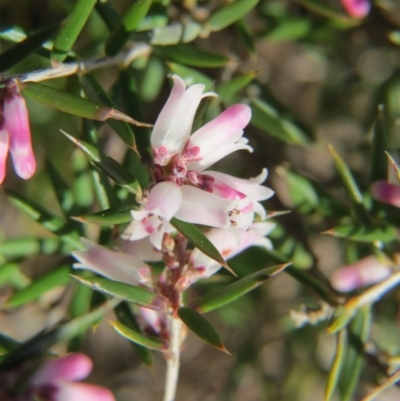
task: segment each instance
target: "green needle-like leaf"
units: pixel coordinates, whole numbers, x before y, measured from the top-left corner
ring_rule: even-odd
[[[109,157],[90,144],[75,138],[61,130],[61,132],[88,156],[91,162],[101,169],[104,173],[112,179],[118,184],[136,195],[136,199],[140,200],[143,195],[140,185],[136,178],[127,170],[121,165],[113,159]]]
[[[190,307],[201,313],[206,313],[221,307],[241,297],[259,286],[272,277],[284,270],[291,263],[266,268],[251,274],[245,277],[216,291],[201,297],[197,299],[190,304]]]
[[[370,183],[379,180],[386,179],[387,171],[387,160],[385,154],[388,148],[387,143],[387,129],[385,115],[385,107],[381,103],[378,107],[377,119],[374,128],[373,132],[372,155],[370,178]]]
[[[54,288],[60,286],[64,285],[70,282],[70,277],[69,275],[70,269],[67,265],[56,269],[44,275],[37,279],[28,287],[14,294],[6,303],[6,307],[17,307],[38,299],[41,295]]]
[[[137,206],[135,205],[128,205],[107,209],[94,213],[90,213],[73,218],[76,220],[85,223],[90,223],[111,226],[118,224],[121,224],[129,222],[132,220],[132,216],[130,212],[132,210]]]
[[[258,4],[259,0],[235,0],[235,1],[220,9],[211,15],[207,22],[209,29],[213,31],[219,31],[223,29],[242,18],[249,12]]]
[[[224,259],[216,248],[211,242],[197,226],[191,223],[184,222],[173,217],[170,222],[175,228],[189,240],[192,244],[206,255],[210,257],[219,263],[234,275],[236,276],[235,272],[229,267]]]
[[[212,346],[230,355],[229,351],[226,348],[221,339],[219,335],[215,329],[208,320],[207,320],[200,314],[193,309],[186,307],[182,307],[178,309],[178,315],[181,320],[185,323],[187,327],[191,330],[199,337],[207,343]]]
[[[236,97],[237,93],[244,89],[249,85],[256,75],[256,72],[250,72],[246,74],[235,78],[230,81],[218,87],[218,93],[219,97],[226,106],[230,106],[236,102]]]
[[[324,397],[324,401],[330,401],[337,386],[339,378],[344,362],[346,356],[345,352],[347,339],[347,332],[343,328],[338,334],[337,339],[337,343],[336,352],[334,358],[328,377],[326,385]]]
[[[165,351],[167,348],[162,342],[157,339],[146,336],[137,331],[130,328],[121,323],[110,321],[110,323],[119,334],[126,338],[134,343],[153,350],[160,351]]]
[[[67,113],[86,118],[100,121],[104,121],[110,118],[128,122],[134,124],[138,124],[138,122],[130,117],[112,108],[72,94],[67,92],[62,91],[49,86],[33,82],[18,83],[19,88],[24,94],[33,99],[50,107]]]
[[[177,45],[175,46],[154,46],[154,53],[165,59],[190,66],[208,68],[216,68],[225,66],[228,63],[229,59],[220,55],[201,50],[189,45]]]
[[[66,247],[62,245],[64,244],[57,238],[42,238],[44,239],[29,237],[22,237],[18,238],[11,238],[0,242],[0,255],[10,258],[26,256],[29,255],[46,254],[50,255],[56,253],[69,254],[70,250]]]
[[[114,281],[104,278],[89,278],[73,275],[71,276],[76,279],[81,283],[95,290],[105,294],[120,298],[138,305],[147,307],[151,309],[158,309],[157,301],[157,295],[153,292],[147,289],[120,282]]]
[[[94,101],[99,103],[104,104],[115,109],[116,107],[115,105],[101,86],[91,75],[86,74],[81,77],[82,87],[83,85],[84,90],[90,99]],[[110,119],[106,121],[114,130],[121,139],[130,147],[136,151],[136,144],[134,134],[127,122]]]
[[[70,13],[66,22],[55,38],[53,50],[51,56],[51,60],[57,63],[63,62],[72,48],[79,35],[91,13],[94,6],[97,0],[77,0],[71,12]]]
[[[363,242],[372,243],[376,241],[387,242],[393,241],[396,237],[396,230],[393,226],[378,225],[369,225],[371,226],[356,224],[351,224],[347,225],[337,226],[329,230],[323,233],[335,236],[335,237],[351,239],[355,241]]]
[[[152,0],[135,0],[134,2],[125,12],[121,22],[116,28],[110,35],[106,42],[106,53],[109,55],[115,55],[124,45],[129,38],[131,33],[135,31],[138,27],[140,23],[146,15],[152,3]]]
[[[44,28],[37,32],[31,35],[16,45],[1,54],[0,55],[0,71],[5,71],[9,69],[33,53],[42,46],[41,45],[52,37],[58,27],[58,24],[54,25]]]

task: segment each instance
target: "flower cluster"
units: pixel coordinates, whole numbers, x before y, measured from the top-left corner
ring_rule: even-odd
[[[8,152],[10,150],[16,172],[22,179],[30,179],[36,170],[36,163],[32,148],[28,113],[25,101],[19,93],[16,83],[10,80],[0,92],[0,184],[4,181],[6,170],[6,163]]]
[[[212,275],[222,266],[197,249],[186,251],[186,239],[175,230],[171,223],[172,218],[209,227],[205,234],[226,260],[246,248],[255,245],[271,249],[271,242],[265,237],[274,227],[273,223],[266,222],[267,214],[260,202],[272,196],[274,191],[261,185],[268,176],[265,168],[257,178],[243,179],[219,172],[206,169],[227,155],[241,149],[252,150],[243,136],[243,130],[250,121],[252,109],[244,104],[237,104],[228,108],[217,117],[191,134],[194,117],[201,100],[207,96],[215,96],[215,93],[204,93],[204,85],[199,84],[186,88],[184,81],[179,76],[173,75],[174,84],[169,97],[156,122],[151,135],[151,143],[154,153],[153,180],[145,194],[141,207],[131,212],[133,220],[122,235],[118,251],[112,251],[86,240],[82,240],[88,250],[73,252],[80,263],[75,263],[74,268],[87,268],[111,279],[137,285],[143,285],[160,292],[160,298],[167,298],[171,306],[171,299],[179,298],[179,294],[195,281]],[[167,268],[155,284],[152,279],[151,268],[147,263],[163,260]],[[154,321],[152,312],[145,311],[145,320]],[[154,329],[158,325],[150,324]]]
[[[26,375],[25,369],[23,371],[7,373],[7,377],[0,376],[0,398],[4,397],[8,401],[29,401],[33,400],[42,401],[115,401],[113,394],[106,388],[84,383],[77,382],[88,376],[92,369],[92,360],[85,355],[80,353],[77,353],[50,360],[46,362],[35,371],[25,384],[21,386],[20,376]],[[8,395],[7,388],[11,386],[15,382],[19,383],[17,392],[12,391],[12,395]]]

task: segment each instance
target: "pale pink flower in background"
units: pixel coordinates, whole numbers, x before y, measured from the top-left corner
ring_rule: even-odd
[[[360,287],[361,287],[379,282],[386,278],[391,274],[391,270],[389,266],[376,258],[375,256],[368,256],[354,263],[343,266],[334,272],[331,278],[331,285],[337,290],[341,292],[350,292]]]
[[[32,398],[27,399],[44,399],[47,401],[116,401],[110,390],[99,386],[83,383],[76,382],[88,376],[92,369],[92,361],[86,355],[79,353],[75,353],[63,357],[47,361],[35,372],[30,381],[28,390]],[[25,393],[20,400],[26,400]]]
[[[14,82],[9,82],[0,95],[0,184],[4,181],[6,170],[6,163],[8,150],[12,157],[16,173],[23,179],[30,179],[36,170],[36,163],[32,148],[28,113],[25,101],[19,92]]]
[[[389,204],[400,208],[400,186],[388,182],[383,180],[381,180],[373,183],[371,187],[371,191],[373,198],[381,202]]]
[[[125,231],[122,237],[131,241],[139,240],[148,236],[152,244],[156,249],[161,250],[164,233],[174,231],[169,222],[181,205],[182,201],[182,193],[179,187],[174,182],[162,182],[155,185],[151,190],[148,196],[146,205],[143,210],[131,210],[133,220]]]
[[[142,284],[143,285],[151,286],[151,272],[150,267],[135,255],[115,252],[93,242],[83,237],[80,242],[88,249],[84,251],[75,251],[71,253],[79,262],[74,264],[72,268],[79,269],[86,269],[113,280],[134,285]]]
[[[354,18],[361,19],[365,17],[369,14],[371,6],[370,1],[368,0],[341,0],[341,2],[346,11],[350,16]]]

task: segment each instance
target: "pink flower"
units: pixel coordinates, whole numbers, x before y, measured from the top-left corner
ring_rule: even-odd
[[[143,285],[151,286],[151,274],[150,267],[135,255],[130,255],[123,253],[112,251],[85,238],[81,238],[81,242],[88,249],[85,251],[75,251],[71,254],[80,262],[73,265],[74,269],[85,269],[90,270],[100,275],[116,281],[123,282],[134,285],[142,284]]]
[[[92,368],[92,361],[86,355],[79,353],[75,353],[57,359],[49,360],[35,372],[28,386],[29,398],[23,398],[28,394],[23,394],[21,400],[30,399],[52,401],[116,401],[113,395],[107,388],[84,383],[77,383],[76,381],[81,380],[88,376]]]
[[[36,169],[36,163],[32,148],[28,113],[24,99],[19,93],[17,86],[13,81],[9,81],[6,86],[0,94],[0,184],[4,181],[6,170],[6,163],[8,151],[10,151],[14,164],[16,172],[22,179],[29,179],[34,173]]]
[[[374,256],[368,256],[354,263],[343,266],[336,271],[334,273],[331,278],[331,285],[337,290],[343,292],[349,292],[361,287],[379,282],[381,281],[390,275],[391,271],[390,267],[386,264],[383,263]]]
[[[374,182],[371,187],[371,191],[373,198],[381,202],[389,204],[400,208],[400,186],[382,180]]]
[[[367,0],[341,0],[341,2],[346,11],[350,16],[354,18],[361,19],[367,16],[369,13],[371,6],[369,1]]]

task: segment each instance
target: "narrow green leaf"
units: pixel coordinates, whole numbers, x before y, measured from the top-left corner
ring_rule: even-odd
[[[61,132],[89,157],[90,161],[98,167],[108,176],[114,180],[119,185],[136,195],[136,199],[140,200],[143,195],[140,185],[136,178],[127,170],[121,165],[113,159],[107,156],[95,147],[85,142],[75,138],[61,130]]]
[[[152,0],[135,0],[133,4],[126,10],[120,23],[107,39],[106,44],[106,53],[112,56],[116,54],[124,45],[129,38],[131,33],[135,31],[138,27],[140,23],[146,15],[152,3]]]
[[[212,88],[213,81],[211,78],[195,69],[190,68],[176,63],[168,62],[167,61],[167,65],[170,72],[178,75],[184,80],[187,87],[196,84],[200,83],[205,85],[206,89]]]
[[[310,136],[303,130],[281,114],[271,105],[259,99],[251,99],[252,113],[252,118],[251,123],[255,125],[258,128],[270,134],[287,143],[295,143],[305,145],[311,143]]]
[[[58,27],[58,24],[54,25],[54,24],[50,26],[42,29],[37,32],[32,34],[28,37],[16,45],[11,48],[0,54],[0,71],[6,71],[20,62],[40,48],[42,44],[51,38],[55,32]]]
[[[120,18],[117,11],[116,10],[112,1],[113,0],[99,0],[96,4],[96,9],[100,16],[103,20],[109,29],[111,30],[115,29],[118,25],[120,21]]]
[[[190,307],[201,313],[206,313],[219,308],[241,297],[259,286],[272,277],[284,270],[291,263],[266,268],[251,274],[214,292],[208,294],[197,299],[190,304]]]
[[[0,39],[10,42],[17,43],[21,42],[27,38],[27,36],[25,32],[20,26],[4,23],[0,23]]]
[[[87,99],[56,89],[52,87],[34,82],[19,82],[18,85],[20,90],[29,97],[52,108],[71,114],[82,117],[95,120],[104,121],[110,118],[128,122],[134,124],[138,124],[137,121],[122,113],[110,107],[96,103]]]
[[[192,244],[206,255],[213,259],[219,263],[234,275],[237,276],[228,265],[224,259],[219,252],[211,242],[198,227],[193,224],[181,221],[173,217],[170,222],[175,228],[189,240]]]
[[[400,182],[400,166],[396,162],[392,156],[387,152],[385,152],[386,155],[390,165],[398,181]],[[389,181],[391,181],[390,178],[392,174],[389,170],[388,178],[389,176]]]
[[[168,16],[161,14],[155,14],[151,15],[148,15],[141,21],[136,30],[138,32],[148,31],[152,31],[156,29],[157,28],[161,28],[166,26],[168,22]]]
[[[100,321],[108,311],[114,308],[121,300],[116,299],[112,299],[94,310],[80,317],[73,319],[68,322],[45,333],[41,332],[37,335],[22,344],[14,351],[7,355],[5,359],[0,362],[0,371],[7,370],[29,359],[40,355],[47,351],[50,347],[61,342],[66,342],[79,335],[84,333],[92,326]]]
[[[207,25],[211,31],[219,31],[223,29],[242,18],[254,8],[258,4],[259,0],[236,0],[230,3],[226,6],[214,12],[208,20]]]
[[[344,363],[344,359],[346,356],[345,352],[347,340],[347,334],[346,330],[342,330],[338,333],[337,340],[337,344],[335,356],[329,373],[325,389],[324,397],[324,401],[330,401],[337,386],[339,379],[340,374]]]
[[[126,327],[137,332],[141,332],[139,326],[133,314],[130,309],[128,303],[123,302],[116,306],[114,311],[120,323]],[[142,362],[146,365],[152,369],[154,365],[153,357],[149,349],[139,344],[133,343],[134,349],[136,354],[140,360]]]
[[[340,382],[339,386],[341,394],[340,401],[349,401],[353,399],[353,394],[359,381],[360,375],[363,367],[364,359],[364,345],[368,338],[370,329],[371,317],[371,310],[368,305],[360,310],[350,324],[348,332],[348,344],[346,353],[346,357],[340,378]]]
[[[4,284],[9,285],[13,288],[17,290],[21,290],[27,287],[31,284],[31,280],[21,272],[17,263],[6,263],[0,266],[0,284]]]
[[[157,295],[153,292],[147,289],[120,282],[109,280],[110,279],[96,277],[92,278],[82,277],[83,276],[70,275],[81,283],[93,289],[102,293],[116,297],[118,297],[138,305],[147,307],[151,309],[158,309],[157,300]]]
[[[220,55],[201,50],[189,45],[177,45],[175,46],[154,46],[154,53],[163,58],[179,63],[187,65],[196,67],[211,68],[216,68],[225,66],[229,60],[229,59]]]
[[[90,15],[97,0],[77,0],[67,19],[66,23],[61,29],[55,38],[51,59],[54,62],[59,63],[63,62],[72,48],[85,24]]]
[[[244,75],[239,76],[234,78],[226,83],[219,86],[218,89],[218,93],[219,97],[226,106],[229,106],[235,103],[235,98],[238,92],[244,89],[249,85],[256,75],[256,72],[252,71]]]
[[[20,345],[20,343],[12,338],[2,333],[0,333],[0,355],[3,355],[18,348]]]
[[[387,242],[393,241],[396,237],[396,230],[393,226],[381,225],[371,225],[349,224],[347,225],[337,226],[323,233],[335,236],[335,237],[351,239],[355,241],[363,242],[372,243],[376,241]]]
[[[127,205],[103,210],[98,212],[85,214],[74,218],[76,220],[85,223],[99,224],[101,225],[112,226],[117,224],[121,224],[131,222],[132,218],[130,211],[134,209],[136,205]]]
[[[8,307],[17,307],[38,299],[40,296],[53,288],[67,284],[70,280],[69,274],[70,270],[68,266],[62,266],[44,275],[37,279],[28,287],[18,292],[11,296],[11,298],[7,300],[6,305]]]
[[[105,91],[94,77],[88,74],[84,74],[86,75],[82,75],[81,80],[82,86],[85,92],[92,101],[106,105],[115,109],[116,107]],[[136,144],[134,134],[130,126],[126,122],[111,119],[106,121],[110,125],[120,138],[131,148],[136,150]]]
[[[248,53],[253,54],[255,53],[255,37],[253,37],[253,33],[250,30],[247,22],[243,18],[239,20],[235,23],[236,30],[237,28],[238,35],[242,42]]]
[[[82,249],[82,245],[79,240],[80,236],[71,226],[70,224],[60,217],[54,215],[43,208],[39,205],[12,190],[5,190],[5,191],[10,201],[13,205],[27,214],[36,221],[47,229],[60,237],[62,241],[72,246],[76,249]]]
[[[155,46],[167,46],[176,45],[182,42],[184,31],[184,26],[180,23],[176,23],[154,29],[151,33],[150,39],[150,43]]]
[[[230,355],[229,351],[226,348],[221,339],[219,335],[215,329],[208,320],[207,320],[200,314],[193,309],[186,307],[182,307],[178,309],[178,315],[181,320],[185,323],[187,327],[191,330],[200,338],[210,345]]]
[[[155,338],[150,338],[152,337],[145,336],[137,331],[130,328],[121,323],[110,321],[110,323],[117,332],[121,335],[134,343],[153,350],[160,351],[165,351],[167,348],[162,342]]]
[[[65,248],[58,238],[44,238],[44,239],[28,237],[16,238],[7,239],[1,242],[0,243],[0,255],[10,258],[25,256],[29,255],[46,254],[63,253],[63,254],[71,252],[70,250]]]
[[[387,171],[387,160],[385,156],[385,152],[388,148],[387,143],[387,131],[385,111],[385,107],[382,104],[378,106],[377,119],[373,131],[372,154],[370,177],[370,183],[379,180],[386,179]]]

